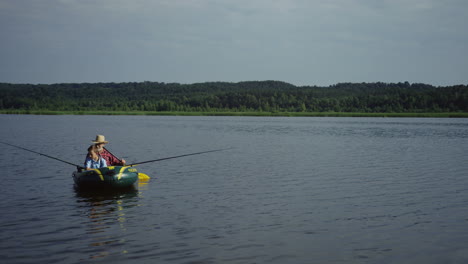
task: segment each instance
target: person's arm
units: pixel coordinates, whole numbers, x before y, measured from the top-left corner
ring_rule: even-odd
[[[106,149],[104,147],[103,153],[102,151],[101,156],[105,156],[105,160],[109,161],[108,164],[110,166],[116,166],[125,165],[125,160],[121,160],[119,159],[111,153]]]
[[[84,163],[86,170],[92,170],[92,161],[88,156],[85,161],[85,165]]]
[[[100,156],[101,165],[101,169],[103,167],[107,167],[107,163],[105,159],[101,157]]]
[[[112,155],[110,155],[111,164],[119,166],[122,164],[121,160],[116,157]]]

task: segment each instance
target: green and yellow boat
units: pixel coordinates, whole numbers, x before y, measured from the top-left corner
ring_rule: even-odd
[[[128,166],[111,166],[102,168],[89,170],[75,171],[73,174],[73,178],[75,183],[77,187],[82,188],[101,188],[110,189],[127,188],[132,186],[139,178],[139,174],[136,168]]]

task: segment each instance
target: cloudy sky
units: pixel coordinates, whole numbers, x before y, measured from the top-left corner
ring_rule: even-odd
[[[135,82],[146,81],[191,83],[211,81],[235,82],[253,80],[277,80],[299,85],[313,85],[326,86],[342,82],[404,82],[443,85],[468,84],[468,1],[464,0],[0,0],[0,82],[21,83],[104,82]]]

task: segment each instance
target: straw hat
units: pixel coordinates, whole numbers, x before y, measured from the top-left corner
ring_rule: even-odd
[[[102,135],[97,135],[95,140],[93,141],[92,142],[96,144],[104,143],[105,144],[109,143],[110,142],[106,141],[104,136]]]

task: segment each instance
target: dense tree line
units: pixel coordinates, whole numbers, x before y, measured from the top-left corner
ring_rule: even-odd
[[[298,87],[284,82],[274,81],[253,81],[236,83],[220,82],[212,82],[189,84],[150,82],[116,83],[87,83],[39,84],[18,84],[0,83],[0,110],[43,110],[66,111],[99,110],[108,111],[257,111],[280,112],[394,112],[468,112],[468,86],[464,85],[441,87],[415,83],[341,83],[327,87],[307,86]]]

